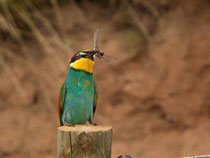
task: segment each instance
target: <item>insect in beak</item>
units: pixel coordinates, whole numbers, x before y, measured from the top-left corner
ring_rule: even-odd
[[[91,56],[96,57],[100,60],[102,60],[106,62],[106,63],[110,63],[108,62],[113,61],[117,59],[108,56],[103,53],[105,52],[100,51],[98,47],[98,39],[99,29],[97,29],[97,30],[94,34],[94,43],[92,52],[94,52],[89,55],[93,55]]]

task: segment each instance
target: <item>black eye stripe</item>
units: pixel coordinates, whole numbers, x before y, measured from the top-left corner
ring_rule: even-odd
[[[80,58],[81,58],[80,54],[79,56],[74,56],[71,61],[72,62],[73,62],[79,59]]]
[[[80,55],[82,54],[80,54],[78,54],[72,58],[71,63],[74,62],[82,57],[85,58],[87,58],[87,55],[85,54]]]
[[[89,58],[94,61],[94,57],[89,54],[75,54],[77,55],[73,56],[70,63],[74,62],[79,59],[82,58]]]

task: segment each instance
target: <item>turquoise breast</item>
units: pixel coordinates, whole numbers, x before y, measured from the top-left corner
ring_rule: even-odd
[[[84,71],[75,70],[70,67],[65,81],[66,87],[66,92],[65,96],[63,113],[62,120],[63,124],[65,124],[65,121],[72,124],[85,124],[89,119],[92,120],[93,116],[93,111],[94,91],[94,87],[95,83],[92,74],[88,73]]]

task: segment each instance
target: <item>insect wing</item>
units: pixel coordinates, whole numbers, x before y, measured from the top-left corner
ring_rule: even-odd
[[[115,62],[118,60],[116,58],[106,55],[102,55],[104,56],[100,56],[100,59],[108,63],[112,62],[110,63]]]

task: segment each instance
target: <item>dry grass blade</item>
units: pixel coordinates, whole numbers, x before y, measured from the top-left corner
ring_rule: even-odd
[[[13,38],[17,40],[19,39],[19,36],[12,25],[11,26],[11,22],[10,24],[9,21],[5,18],[3,14],[0,13],[0,20],[1,28],[6,31],[8,31]]]
[[[55,108],[51,105],[53,105],[53,102],[51,100],[49,90],[47,87],[51,87],[56,81],[58,79],[56,78],[48,73],[48,72],[43,71],[42,68],[36,66],[33,62],[34,61],[26,60],[24,59],[19,56],[18,56],[13,52],[6,48],[2,47],[0,47],[0,51],[2,55],[1,54],[0,59],[3,59],[3,55],[7,56],[7,57],[11,58],[17,62],[19,62],[26,65],[26,67],[35,75],[33,76],[37,76],[36,81],[37,79],[38,86],[40,87],[41,91],[40,93],[43,94],[44,99],[45,103],[49,110],[52,115],[52,116],[54,115],[55,111]],[[27,97],[25,90],[22,87],[19,80],[14,76],[14,72],[9,68],[7,64],[2,61],[4,60],[0,60],[0,64],[5,70],[14,85],[18,92],[18,93],[22,99],[26,99],[24,98]],[[54,117],[51,118],[54,119],[56,118]],[[53,121],[56,122],[55,120]],[[49,85],[50,83],[50,86]]]
[[[145,8],[146,7],[155,17],[158,17],[159,15],[159,13],[152,4],[152,2],[150,1],[141,1],[141,2]]]
[[[26,10],[21,7],[17,6],[15,6],[14,10],[18,13],[24,22],[30,27],[34,34],[37,39],[43,47],[45,51],[49,54],[52,54],[53,53],[53,49],[52,48],[46,39],[42,34],[39,29],[38,29],[34,23],[29,17],[29,15]]]
[[[57,0],[51,0],[51,2],[53,6],[54,13],[55,13],[59,28],[60,31],[62,35],[62,39],[64,39],[64,34],[66,29],[65,28],[64,21],[62,15],[62,14],[58,5],[58,4]]]
[[[4,20],[4,23],[7,23],[7,30],[14,39],[18,41],[19,45],[20,45],[23,52],[26,57],[29,56],[29,51],[26,45],[23,40],[20,32],[14,20],[12,13],[11,14],[9,7],[8,9],[8,4],[6,0],[1,0],[0,3],[1,7],[2,5],[3,11],[7,19]],[[1,13],[1,19],[5,18],[4,17]]]
[[[23,99],[23,100],[27,98],[27,95],[25,91],[21,85],[18,79],[15,75],[15,74],[12,70],[9,66],[7,66],[9,65],[4,63],[4,59],[2,55],[0,55],[0,65],[2,65],[2,66],[5,70],[6,74],[7,73],[9,80],[10,78],[15,87],[21,99]]]
[[[75,7],[78,17],[80,17],[80,20],[86,24],[89,22],[86,17],[85,14],[86,14],[85,11],[84,11],[77,5],[76,0],[73,0],[71,5],[73,6],[74,9]]]
[[[145,26],[141,21],[138,16],[136,12],[129,2],[125,3],[127,4],[129,12],[131,15],[134,21],[137,25],[139,29],[143,35],[145,39],[146,39],[148,43],[152,42],[153,40],[149,32]]]
[[[59,35],[54,29],[48,20],[37,10],[34,12],[35,17],[41,21],[45,26],[51,34],[53,37],[55,42],[59,48],[63,49],[66,53],[67,52],[66,54],[68,55],[68,52],[73,52],[73,49],[69,47],[64,43],[63,44],[62,40]]]
[[[42,23],[52,36],[57,46],[62,49],[66,52],[67,56],[69,56],[69,52],[73,52],[73,49],[64,43],[60,36],[57,32],[53,27],[47,18],[44,17],[46,16],[43,16],[41,12],[29,1],[25,1],[28,7],[32,9],[34,17]]]
[[[47,55],[53,55],[56,57],[53,59],[57,60],[55,61],[56,63],[56,67],[54,63],[50,63],[49,61],[47,62],[51,65],[50,66],[55,68],[55,71],[57,68],[57,71],[54,72],[56,73],[66,68],[65,67],[65,66],[58,55],[51,46],[47,39],[46,39],[38,28],[34,23],[29,17],[28,15],[29,15],[25,9],[17,6],[14,8],[17,13],[19,14],[22,19],[31,29],[36,38],[42,47],[45,53],[46,51]]]
[[[25,66],[38,76],[42,77],[43,81],[50,82],[48,81],[53,82],[57,80],[57,79],[49,73],[45,71],[41,70],[43,69],[38,69],[38,67],[32,62],[34,61],[26,60],[23,58],[17,55],[15,55],[17,54],[8,49],[0,46],[0,50],[1,54],[6,56],[14,60],[15,60],[20,63],[25,64]]]

